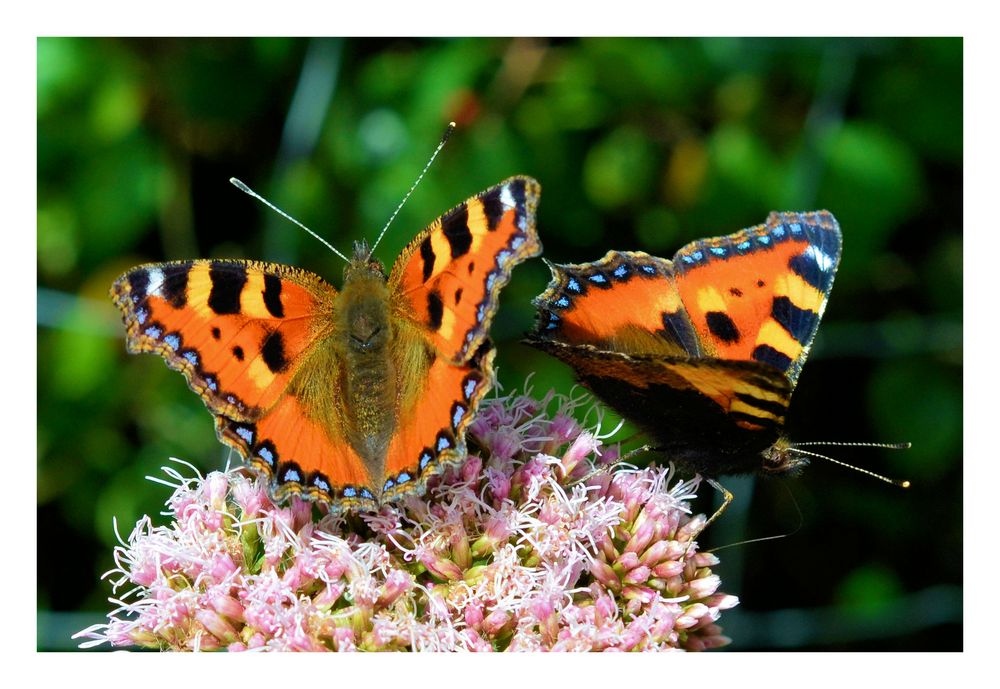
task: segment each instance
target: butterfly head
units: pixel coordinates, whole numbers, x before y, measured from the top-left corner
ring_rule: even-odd
[[[382,351],[389,340],[391,329],[388,307],[387,275],[382,264],[371,257],[371,250],[365,241],[355,243],[353,258],[345,268],[343,289],[341,295],[339,312],[343,319],[339,327],[346,337],[346,345],[356,353],[369,354]]]
[[[794,451],[792,444],[786,437],[779,437],[777,441],[763,452],[763,462],[761,469],[763,474],[776,474],[797,475],[808,463],[808,459],[800,454]]]
[[[369,279],[377,279],[384,283],[388,278],[383,264],[372,256],[372,249],[364,239],[354,243],[354,252],[351,260],[345,268],[344,276],[345,284],[354,281]]]

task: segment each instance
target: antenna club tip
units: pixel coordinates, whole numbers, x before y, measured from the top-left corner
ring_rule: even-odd
[[[911,482],[907,480],[903,480],[898,482],[898,485],[902,488],[907,489],[911,487]]]

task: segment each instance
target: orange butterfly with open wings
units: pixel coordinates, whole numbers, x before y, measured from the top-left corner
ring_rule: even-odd
[[[465,431],[485,393],[492,387],[494,348],[487,335],[501,291],[515,265],[542,252],[534,221],[541,187],[532,178],[516,176],[465,201],[428,226],[402,252],[389,275],[364,242],[356,245],[340,293],[314,273],[284,265],[242,260],[197,260],[141,265],[117,279],[110,291],[127,327],[128,352],[155,352],[183,375],[214,416],[218,436],[269,479],[277,501],[293,494],[331,505],[331,510],[369,509],[407,493],[422,491],[428,478],[465,458]]]

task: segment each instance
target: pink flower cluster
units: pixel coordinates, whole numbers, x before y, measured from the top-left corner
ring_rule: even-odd
[[[687,507],[698,481],[673,483],[671,470],[653,467],[640,470],[618,464],[615,446],[601,451],[601,436],[582,429],[571,413],[585,401],[550,394],[540,402],[525,393],[485,401],[469,433],[472,453],[464,464],[433,480],[424,496],[410,496],[375,513],[342,516],[322,515],[312,504],[295,499],[283,507],[273,504],[262,482],[239,469],[190,478],[167,468],[176,490],[168,501],[170,525],[156,526],[145,516],[115,552],[116,568],[109,573],[117,597],[108,621],[78,632],[84,647],[100,644],[179,650],[511,650],[701,650],[729,643],[715,622],[738,599],[719,592],[720,579],[710,571],[718,559],[697,549],[696,537],[706,521],[703,515],[691,517]]]

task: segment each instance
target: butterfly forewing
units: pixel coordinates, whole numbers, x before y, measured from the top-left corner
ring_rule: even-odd
[[[126,272],[112,286],[112,297],[122,312],[127,329],[127,345],[130,352],[152,352],[161,355],[170,367],[182,372],[193,390],[200,395],[212,412],[243,420],[257,419],[277,403],[309,348],[328,330],[327,314],[337,292],[316,275],[293,267],[249,261],[196,260],[143,265]]]
[[[513,177],[461,204],[430,225],[408,245],[394,265],[389,281],[397,311],[401,317],[413,320],[423,328],[427,338],[439,353],[456,362],[465,361],[475,353],[485,338],[498,305],[499,290],[508,282],[514,265],[542,252],[535,225],[535,216],[540,190],[538,182],[526,177]]]
[[[623,352],[639,351],[678,355],[697,355],[698,340],[684,309],[673,279],[671,262],[640,252],[609,251],[600,261],[585,264],[549,265],[553,277],[546,291],[533,301],[538,309],[535,335],[542,339],[588,344],[604,350]]]
[[[726,236],[693,242],[678,251],[673,260],[676,284],[686,311],[707,353],[717,358],[733,360],[754,360],[781,370],[794,384],[806,358],[828,298],[841,254],[841,237],[838,224],[828,212],[810,213],[772,213],[766,223]]]

